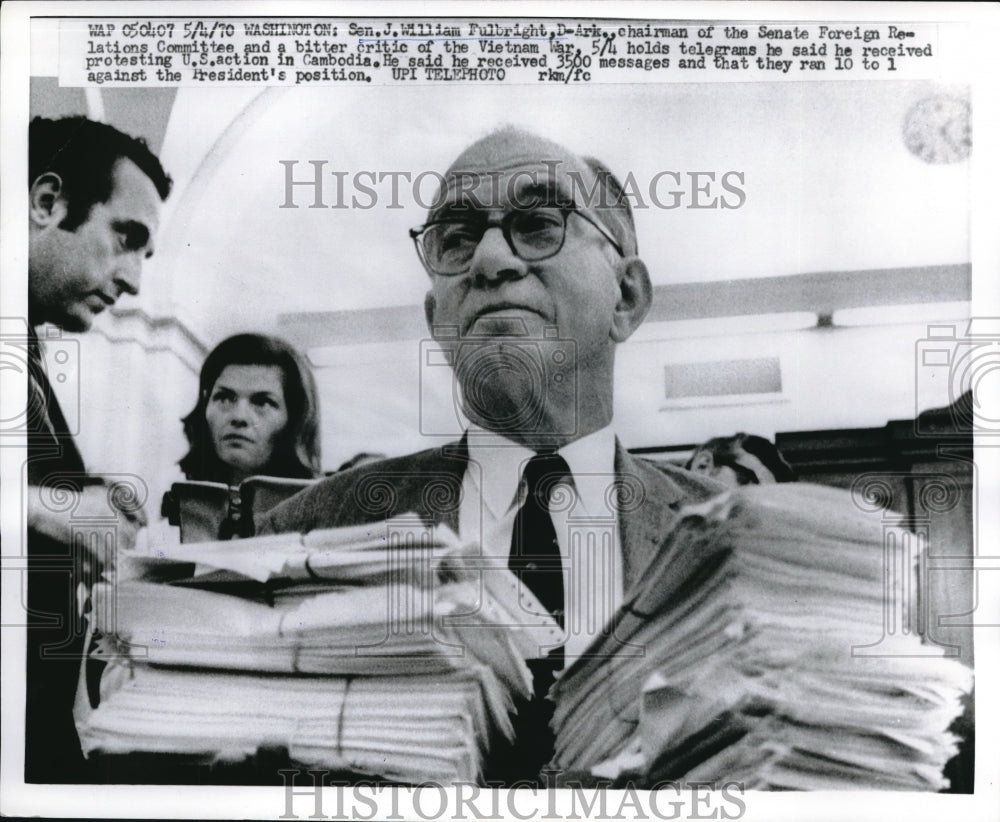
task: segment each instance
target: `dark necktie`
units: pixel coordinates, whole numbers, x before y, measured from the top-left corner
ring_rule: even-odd
[[[516,515],[512,535],[509,567],[562,626],[564,622],[564,592],[561,557],[556,534],[550,513],[550,503],[554,487],[571,475],[568,466],[559,454],[540,454],[532,458],[525,467],[523,476],[527,487],[524,503]],[[496,775],[507,784],[522,780],[538,784],[539,772],[553,755],[554,740],[550,725],[554,706],[546,697],[557,670],[563,667],[563,648],[552,649],[545,658],[527,660],[533,676],[534,696],[528,703],[520,707],[515,723],[515,743],[496,763]]]
[[[28,344],[28,383],[27,428],[29,435],[45,430],[53,437],[57,436],[49,414],[48,392],[52,390],[49,385],[45,363],[40,342],[33,332],[29,337]]]
[[[553,616],[561,627],[564,623],[564,590],[561,557],[556,533],[550,513],[551,496],[555,486],[570,476],[569,466],[559,454],[536,454],[527,464],[523,473],[526,489],[525,501],[514,518],[509,567]]]

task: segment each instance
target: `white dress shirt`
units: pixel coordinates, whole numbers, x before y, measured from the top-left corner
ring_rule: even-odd
[[[578,657],[593,640],[605,630],[623,597],[622,566],[614,466],[616,438],[610,425],[565,446],[558,451],[570,468],[572,479],[558,484],[552,492],[550,511],[561,554],[565,596],[565,652],[568,659]],[[514,520],[527,492],[522,470],[536,452],[480,428],[470,427],[468,438],[469,463],[463,478],[463,494],[459,512],[460,539],[481,544],[484,556],[509,557]]]

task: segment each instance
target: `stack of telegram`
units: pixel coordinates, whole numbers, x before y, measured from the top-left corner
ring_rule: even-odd
[[[171,546],[155,557],[135,557],[120,562],[115,583],[97,584],[92,595],[95,631],[103,636],[98,653],[109,661],[100,682],[100,700],[96,708],[78,695],[77,724],[84,751],[110,755],[135,752],[203,755],[211,761],[236,761],[264,747],[286,746],[292,759],[305,765],[411,783],[480,780],[490,745],[512,737],[511,711],[517,700],[531,695],[531,676],[525,660],[560,634],[554,622],[543,617],[521,626],[518,581],[505,567],[473,570],[450,531],[399,539],[406,526],[370,526],[261,537],[235,541]]]
[[[747,789],[852,789],[939,790],[948,784],[941,771],[957,747],[948,727],[961,710],[961,696],[971,687],[969,670],[920,640],[906,620],[914,616],[916,551],[884,539],[883,520],[859,513],[847,491],[795,484],[743,488],[686,511],[617,615],[615,629],[577,660],[554,685],[556,749],[553,766],[566,771],[650,786],[662,781],[737,781]]]

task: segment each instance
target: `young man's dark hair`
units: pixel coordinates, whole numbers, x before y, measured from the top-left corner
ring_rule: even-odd
[[[729,468],[733,473],[733,478],[738,485],[759,484],[773,481],[757,467],[745,464],[747,453],[757,459],[777,483],[797,481],[796,473],[774,444],[762,437],[740,432],[732,436],[712,438],[698,447],[685,466],[689,470],[716,476],[719,468]]]
[[[28,236],[28,301],[27,484],[22,490],[27,498],[27,582],[25,730],[25,781],[36,783],[83,782],[91,779],[74,723],[73,712],[81,659],[85,654],[85,627],[79,617],[77,589],[92,582],[114,560],[115,550],[133,548],[137,532],[147,521],[142,506],[126,503],[127,494],[115,495],[103,479],[89,474],[47,375],[37,328],[47,322],[65,331],[86,332],[96,316],[113,305],[122,294],[138,295],[144,261],[153,255],[162,202],[170,193],[171,181],[144,141],[80,116],[54,120],[36,118],[29,125]],[[111,515],[116,519],[110,544],[102,524],[87,532],[87,523],[106,523]],[[67,504],[51,505],[53,488]]]
[[[37,117],[29,124],[29,187],[43,174],[56,173],[62,180],[62,193],[68,201],[68,214],[60,225],[62,229],[72,231],[85,222],[92,206],[99,202],[106,202],[113,192],[112,168],[117,160],[124,157],[132,161],[153,183],[162,200],[166,200],[173,182],[143,139],[130,136],[107,124],[93,121],[81,116],[75,116],[55,120]]]

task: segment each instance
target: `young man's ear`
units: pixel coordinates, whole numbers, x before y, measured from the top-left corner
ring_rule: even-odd
[[[652,301],[652,286],[646,265],[638,256],[623,258],[619,263],[618,282],[618,297],[614,310],[611,329],[611,338],[618,343],[625,341],[641,324],[649,311]]]
[[[61,223],[67,214],[66,200],[62,193],[63,183],[59,175],[52,172],[48,172],[39,176],[31,186],[29,190],[29,219],[31,223],[39,227],[45,227],[49,225]]]

